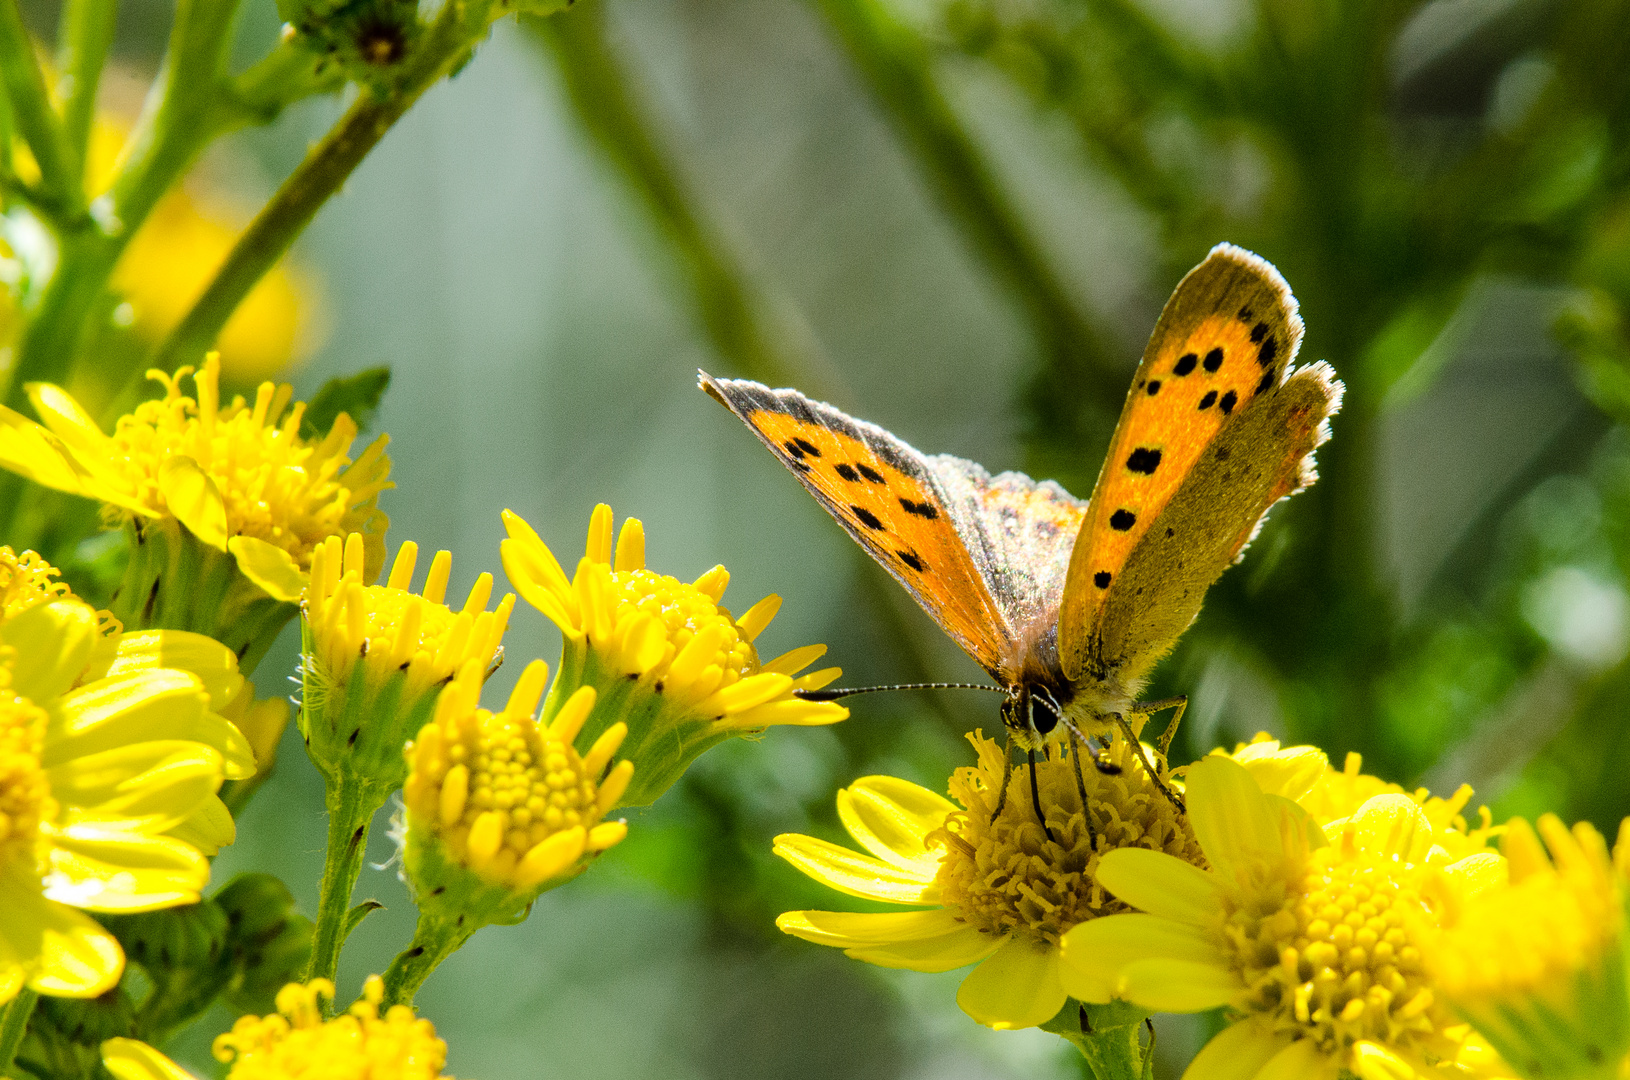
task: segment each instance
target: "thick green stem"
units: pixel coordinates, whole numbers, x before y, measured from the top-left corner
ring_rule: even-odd
[[[458,16],[462,5],[449,2],[395,89],[382,98],[364,87],[353,105],[289,176],[243,234],[203,294],[154,354],[152,364],[165,370],[201,359],[249,291],[279,260],[328,199],[336,193],[359,164],[422,93],[465,58],[473,40]]]
[[[88,159],[87,152],[96,109],[97,92],[103,67],[114,36],[116,7],[114,0],[68,0],[63,8],[59,38],[60,46],[57,63],[63,82],[63,127],[68,144],[80,164],[83,177]]]
[[[1041,1028],[1059,1035],[1075,1046],[1082,1056],[1088,1080],[1143,1080],[1152,1043],[1146,1048],[1139,1035],[1148,1011],[1120,1002],[1103,1005],[1087,1005],[1068,999],[1063,1009]]]
[[[9,1076],[17,1053],[23,1041],[29,1022],[39,995],[25,986],[0,1013],[0,1076]]]
[[[16,0],[0,0],[0,79],[10,100],[17,128],[32,151],[40,170],[43,186],[71,217],[83,212],[84,196],[74,153],[69,142],[67,132],[51,107],[43,74]]]
[[[411,1005],[418,989],[437,966],[461,947],[482,923],[473,919],[451,919],[428,912],[421,912],[413,940],[408,947],[395,957],[383,976],[385,991],[382,1009],[398,1004]]]
[[[311,958],[306,979],[320,978],[334,981],[346,933],[351,897],[363,863],[371,821],[389,794],[353,774],[343,774],[329,781],[326,800],[329,817],[327,844]]]

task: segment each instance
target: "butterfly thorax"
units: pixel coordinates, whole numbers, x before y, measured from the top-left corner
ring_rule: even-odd
[[[1135,700],[1137,687],[1123,685],[1118,671],[1110,671],[1105,677],[1071,681],[1065,674],[1058,656],[1056,631],[1048,631],[1035,636],[1011,669],[1015,674],[1001,715],[1014,743],[1026,750],[1038,750],[1047,745],[1067,742],[1074,736],[1090,739],[1111,729],[1116,715],[1124,716]]]

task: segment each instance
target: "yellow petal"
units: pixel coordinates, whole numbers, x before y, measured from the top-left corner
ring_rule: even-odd
[[[160,465],[157,480],[169,512],[202,542],[223,551],[227,548],[227,522],[223,499],[213,479],[191,457],[173,454]]]
[[[934,973],[948,971],[981,961],[993,954],[1004,942],[1000,936],[980,932],[971,926],[961,925],[949,933],[932,938],[850,948],[844,953],[850,958],[884,967]]]
[[[1207,963],[1184,959],[1146,958],[1127,963],[1120,972],[1115,996],[1155,1011],[1181,1013],[1204,1011],[1227,1004],[1240,994],[1243,989],[1238,979],[1222,961]]]
[[[70,818],[85,817],[151,819],[154,823],[150,831],[164,831],[184,821],[201,803],[213,796],[222,781],[220,753],[198,742],[175,740],[149,740],[88,755],[47,770],[52,792]]]
[[[1122,914],[1098,918],[1076,925],[1061,940],[1061,978],[1070,995],[1087,1002],[1102,1004],[1116,997],[1147,1004],[1122,993],[1122,972],[1128,965],[1152,959],[1181,960],[1222,967],[1226,962],[1204,929],[1149,914]]]
[[[741,712],[767,704],[790,691],[794,682],[790,675],[776,673],[759,673],[737,681],[717,691],[697,707],[698,711],[710,716]]]
[[[173,630],[150,630],[124,633],[119,639],[114,657],[103,676],[121,676],[156,668],[173,668],[192,673],[199,678],[209,696],[210,707],[218,712],[242,690],[245,680],[239,671],[235,655],[223,644],[202,634]]]
[[[100,635],[96,626],[97,616],[90,607],[76,600],[63,600],[35,606],[0,623],[0,645],[14,646],[17,650],[12,670],[11,690],[43,706],[67,691],[90,661]]]
[[[1249,771],[1227,757],[1209,756],[1194,763],[1188,770],[1186,789],[1190,819],[1201,848],[1215,869],[1229,877],[1265,860],[1276,863],[1284,856],[1284,845],[1278,827],[1277,816]]]
[[[36,886],[12,873],[0,874],[0,909],[6,913],[0,924],[0,955],[9,954],[29,971],[27,985],[35,991],[56,996],[93,997],[111,988],[123,972],[124,956],[116,940],[89,917],[44,897]]]
[[[1234,760],[1244,766],[1256,780],[1262,791],[1296,800],[1308,793],[1328,769],[1328,759],[1324,752],[1313,746],[1280,747],[1275,743],[1264,742],[1250,745],[1231,756]]]
[[[1247,1019],[1229,1026],[1212,1038],[1193,1059],[1183,1075],[1183,1080],[1256,1080],[1263,1067],[1292,1042],[1288,1035],[1275,1035],[1265,1027]]]
[[[921,875],[934,876],[942,857],[939,851],[930,851],[925,844],[926,835],[942,826],[955,807],[942,797],[918,785],[890,776],[865,777],[838,793],[836,802],[840,819],[849,833],[871,853],[887,862]]]
[[[1311,1077],[1320,1077],[1336,1073],[1330,1056],[1320,1051],[1312,1039],[1299,1039],[1282,1048],[1257,1071],[1253,1080],[1307,1080]]]
[[[1420,806],[1407,796],[1393,792],[1369,798],[1351,817],[1348,824],[1354,843],[1358,849],[1411,862],[1420,862],[1430,845],[1433,833],[1431,825]]]
[[[228,780],[250,776],[256,771],[253,752],[245,737],[226,719],[208,710],[208,697],[196,676],[166,668],[123,677],[100,680],[75,689],[51,704],[42,764],[51,768],[83,756],[147,740],[183,739],[201,742],[223,755],[222,773]]]
[[[196,1080],[192,1076],[159,1051],[141,1041],[123,1038],[113,1038],[103,1042],[100,1047],[104,1066],[116,1080]]]
[[[118,499],[106,499],[128,509],[135,509],[131,497],[112,490],[89,470],[86,464],[78,461],[59,437],[13,410],[0,406],[0,466],[47,487],[91,498],[103,498],[109,494],[117,495]]]
[[[1508,878],[1506,861],[1494,852],[1482,852],[1459,860],[1443,869],[1443,873],[1456,880],[1463,899],[1470,899],[1487,889],[1505,884]]]
[[[929,904],[937,902],[938,892],[932,876],[906,870],[857,853],[816,838],[795,834],[783,834],[775,838],[774,852],[814,879],[842,892],[864,898],[911,904]]]
[[[787,674],[795,674],[824,655],[828,648],[822,644],[813,644],[794,649],[762,664],[759,668],[761,672],[779,672]]]
[[[872,913],[813,911],[791,911],[778,916],[776,924],[784,932],[817,944],[845,948],[939,937],[965,926],[947,909],[938,908],[927,911]]]
[[[1412,1064],[1387,1047],[1368,1040],[1361,1040],[1352,1046],[1346,1067],[1361,1080],[1416,1080],[1420,1073]]]
[[[301,570],[291,555],[282,548],[259,539],[240,535],[232,538],[225,547],[234,555],[239,571],[274,599],[295,604],[301,600],[308,578]]]
[[[197,901],[209,877],[209,863],[196,849],[176,839],[87,825],[72,825],[51,831],[52,846],[44,881],[47,898],[90,910],[114,912],[140,912]]]
[[[214,857],[222,847],[230,845],[235,841],[235,822],[230,812],[219,797],[211,797],[199,805],[182,823],[167,831],[165,835],[197,848],[203,856]]]
[[[1099,884],[1123,901],[1142,911],[1193,925],[1205,925],[1213,919],[1221,899],[1221,890],[1216,876],[1165,853],[1139,848],[1121,848],[1107,852],[1102,856],[1096,876]]]
[[[1058,950],[1055,946],[1014,935],[970,973],[958,989],[957,1002],[964,1012],[982,1024],[1000,1030],[1034,1027],[1051,1019],[1064,1006],[1067,995],[1059,979]]]

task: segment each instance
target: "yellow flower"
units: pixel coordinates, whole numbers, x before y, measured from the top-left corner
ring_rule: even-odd
[[[0,619],[11,617],[39,604],[55,600],[75,598],[67,583],[58,580],[60,571],[35,552],[27,549],[19,555],[9,546],[0,546]],[[105,633],[117,633],[121,628],[119,622],[110,613],[103,611],[97,613]]]
[[[1626,874],[1630,869],[1630,828],[1623,828],[1612,857],[1597,830],[1582,822],[1570,830],[1554,815],[1543,815],[1537,823],[1551,857],[1524,819],[1509,822],[1502,847],[1510,868],[1510,882],[1481,892],[1451,914],[1450,924],[1440,936],[1427,939],[1426,958],[1442,994],[1503,1056],[1531,1078],[1620,1077],[1630,1048],[1630,997],[1626,985],[1625,918]]]
[[[436,890],[418,871],[427,845],[433,843],[441,858],[469,870],[485,882],[525,898],[583,867],[582,857],[604,851],[627,835],[626,823],[600,821],[622,796],[635,770],[626,759],[607,771],[627,731],[620,723],[602,733],[588,753],[580,757],[572,744],[594,707],[595,690],[582,686],[544,727],[533,718],[547,681],[549,667],[540,660],[531,663],[518,681],[505,708],[496,714],[479,707],[480,667],[472,662],[440,695],[435,716],[405,751],[411,770],[403,792],[407,815],[407,870],[420,895]]]
[[[212,710],[210,688],[199,675],[160,664],[168,642],[139,635],[109,658],[94,662],[104,642],[94,611],[76,600],[57,600],[33,606],[0,622],[0,911],[0,1000],[10,999],[24,985],[45,994],[86,998],[102,993],[119,979],[124,957],[110,934],[73,908],[132,913],[197,901],[210,869],[198,846],[176,835],[187,830],[206,836],[230,835],[231,820],[218,821],[215,793],[224,776],[248,776],[255,766],[246,742],[232,725]],[[179,652],[201,651],[182,640]],[[219,692],[229,680],[215,679]]]
[[[428,1020],[417,1018],[409,1007],[398,1005],[379,1012],[385,988],[377,975],[366,981],[362,998],[339,1017],[323,1021],[319,999],[333,999],[333,985],[325,980],[287,984],[277,995],[277,1013],[263,1017],[241,1016],[231,1031],[216,1038],[213,1051],[218,1060],[228,1064],[227,1080],[438,1080],[446,1063],[446,1045]],[[103,1063],[116,1080],[192,1080],[189,1074],[153,1047],[133,1039],[115,1038],[102,1043]]]
[[[1322,828],[1347,818],[1377,794],[1397,794],[1406,796],[1418,806],[1432,825],[1436,843],[1457,859],[1489,849],[1489,843],[1503,831],[1503,827],[1493,826],[1491,813],[1486,806],[1478,809],[1479,825],[1468,825],[1464,812],[1474,794],[1470,785],[1463,784],[1449,799],[1433,796],[1425,787],[1409,791],[1400,786],[1361,772],[1362,758],[1357,752],[1348,752],[1342,772],[1326,770],[1310,791],[1296,799]]]
[[[639,765],[635,782],[625,796],[626,805],[646,806],[671,786],[698,755],[724,739],[778,725],[823,725],[844,719],[849,712],[839,705],[801,700],[795,691],[821,688],[842,674],[837,667],[797,674],[826,652],[823,645],[805,646],[762,664],[753,643],[778,611],[781,598],[771,594],[737,618],[719,604],[730,575],[718,565],[690,585],[645,568],[643,525],[638,519],[626,518],[613,554],[611,509],[601,503],[591,517],[586,553],[569,580],[551,551],[527,523],[507,510],[503,517],[509,536],[500,546],[505,570],[518,593],[560,627],[564,638],[560,671],[543,709],[547,721],[579,686],[594,686],[600,697],[584,734],[592,740],[616,722],[628,725],[627,757]]]
[[[197,602],[188,596],[152,596],[142,584],[161,581],[161,566],[146,567],[156,556],[140,554],[160,525],[179,523],[205,547],[231,556],[237,570],[276,601],[296,602],[305,587],[313,552],[326,538],[355,531],[363,533],[370,581],[382,563],[386,519],[376,506],[380,492],[391,486],[385,436],[376,439],[354,463],[346,456],[358,429],[343,413],[323,440],[310,442],[299,435],[304,403],[289,406],[293,388],[262,383],[252,403],[238,397],[224,406],[219,399],[219,358],[213,354],[194,378],[196,398],[182,393],[182,380],[193,371],[185,366],[172,375],[149,371],[165,388],[164,397],[139,404],[108,436],[69,393],[51,384],[30,384],[28,394],[45,425],[36,424],[9,410],[0,410],[0,465],[46,486],[101,500],[110,519],[139,522],[131,565],[149,575],[137,581],[128,573],[120,594],[121,614],[169,602],[179,605]]]
[[[997,1029],[1043,1025],[1066,1004],[1059,968],[1059,942],[1074,926],[1128,908],[1093,880],[1103,853],[1127,845],[1167,853],[1181,864],[1200,858],[1195,839],[1118,734],[1106,754],[1119,773],[1088,767],[1080,772],[1091,810],[1091,832],[1082,813],[1076,770],[1067,758],[1037,762],[1036,778],[1051,840],[1034,814],[1028,766],[1009,767],[1006,754],[995,742],[973,733],[979,765],[956,770],[949,787],[959,806],[926,789],[886,775],[864,778],[838,793],[838,815],[849,832],[870,854],[865,856],[816,838],[788,833],[776,838],[774,851],[808,875],[844,893],[882,902],[927,906],[929,910],[881,914],[794,910],[777,919],[782,931],[817,943],[842,948],[849,957],[888,967],[941,972],[978,962],[959,988],[958,1003],[975,1020]],[[991,820],[1004,783],[1009,791],[999,816]]]
[[[402,747],[429,717],[441,687],[469,662],[484,674],[501,654],[500,644],[516,597],[507,593],[494,611],[484,610],[493,590],[492,574],[480,574],[460,610],[454,611],[444,603],[451,567],[451,553],[442,550],[433,560],[420,594],[410,591],[417,558],[417,544],[402,543],[385,586],[369,586],[365,537],[352,532],[343,543],[331,536],[313,552],[310,584],[304,601],[301,728],[311,757],[327,778],[350,772],[380,787],[379,801],[402,784],[407,771]]]
[[[1118,998],[1153,1010],[1189,1012],[1229,1006],[1239,1018],[1201,1050],[1184,1075],[1193,1080],[1224,1076],[1241,1080],[1335,1079],[1342,1069],[1364,1080],[1408,1080],[1440,1075],[1475,1077],[1510,1074],[1447,1009],[1422,964],[1420,925],[1431,926],[1447,907],[1504,877],[1503,861],[1487,851],[1456,860],[1438,843],[1433,825],[1419,805],[1402,794],[1377,794],[1332,828],[1330,841],[1302,808],[1281,796],[1265,794],[1245,767],[1225,756],[1210,756],[1188,768],[1187,811],[1210,869],[1157,853],[1126,849],[1106,854],[1097,873],[1101,884],[1141,912],[1092,920],[1065,934],[1062,947],[1064,986],[1072,996],[1091,1003]]]

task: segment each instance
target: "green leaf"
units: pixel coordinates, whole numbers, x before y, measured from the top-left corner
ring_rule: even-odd
[[[341,937],[342,944],[367,916],[378,910],[384,910],[385,905],[375,900],[370,899],[355,905],[347,914]]]
[[[365,370],[348,376],[339,376],[328,381],[309,402],[302,421],[301,436],[308,439],[319,438],[327,434],[340,413],[348,414],[362,433],[367,430],[391,379],[389,367],[382,366]]]

